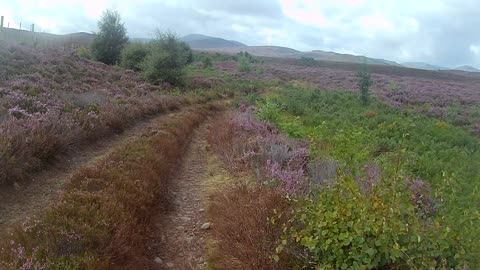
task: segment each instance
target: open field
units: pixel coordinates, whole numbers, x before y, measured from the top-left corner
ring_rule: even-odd
[[[373,85],[370,90],[384,102],[394,107],[417,111],[429,116],[437,117],[459,126],[465,127],[475,133],[480,135],[480,75],[472,73],[461,72],[457,73],[420,70],[396,67],[380,66],[368,66],[372,74]],[[283,60],[266,58],[264,65],[259,65],[264,71],[260,74],[254,73],[243,75],[236,70],[236,62],[218,62],[215,66],[219,69],[249,79],[297,81],[301,84],[328,90],[342,90],[353,91],[358,88],[356,74],[360,65],[353,64],[318,61],[315,67],[303,66],[297,61],[285,59]]]
[[[479,125],[480,79],[473,75],[371,66],[373,83],[370,103],[362,105],[357,94],[357,65],[322,62],[310,67],[288,59],[256,59],[240,72],[241,61],[214,61],[212,67],[198,62],[186,66],[186,84],[178,86],[148,84],[140,73],[62,53],[58,51],[16,46],[2,46],[0,50],[0,154],[2,209],[0,263],[2,269],[217,269],[312,269],[316,267],[368,269],[460,269],[478,266],[480,153]]]

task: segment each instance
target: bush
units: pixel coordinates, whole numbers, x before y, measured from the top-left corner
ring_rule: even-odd
[[[81,47],[77,49],[76,48],[75,55],[76,55],[82,58],[87,59],[92,59],[92,54],[90,49],[89,48]]]
[[[120,14],[116,11],[106,10],[103,14],[100,21],[97,23],[100,30],[96,35],[91,48],[93,57],[97,60],[106,64],[112,65],[117,63],[120,59],[121,52],[125,45],[128,41],[128,37],[126,35],[126,29],[121,20]]]
[[[245,73],[250,73],[252,68],[250,63],[251,63],[248,57],[242,56],[239,57],[238,67],[238,71]]]
[[[138,71],[142,70],[143,61],[144,61],[149,52],[149,49],[147,45],[140,43],[131,43],[124,48],[121,55],[121,59],[120,64],[123,68]]]
[[[360,97],[363,104],[367,104],[369,101],[369,94],[370,96],[369,89],[372,84],[371,77],[371,76],[370,72],[369,72],[366,64],[363,64],[357,75],[359,81],[358,82],[358,86],[360,93]]]
[[[205,57],[202,62],[203,64],[203,69],[208,69],[212,68],[213,65],[210,57]]]
[[[165,33],[157,32],[157,38],[149,44],[151,49],[149,54],[142,65],[144,72],[144,76],[146,80],[152,83],[157,84],[161,82],[167,82],[173,85],[184,85],[185,81],[185,67],[192,59],[191,48],[183,42],[179,41],[175,35],[171,33]]]
[[[316,66],[316,62],[314,58],[308,57],[303,57],[299,60],[298,61],[299,65],[305,66],[312,67]]]
[[[455,237],[456,233],[449,228],[431,220],[426,219],[421,213],[423,208],[416,205],[417,193],[424,190],[416,190],[416,185],[411,185],[399,178],[392,183],[384,180],[364,188],[365,181],[369,182],[372,179],[355,180],[349,177],[345,177],[334,185],[324,189],[314,197],[303,201],[295,208],[283,242],[278,249],[288,248],[287,243],[300,245],[304,250],[298,254],[293,254],[311,268],[322,269],[430,269],[438,268],[449,269],[463,267],[462,255],[463,251]]]

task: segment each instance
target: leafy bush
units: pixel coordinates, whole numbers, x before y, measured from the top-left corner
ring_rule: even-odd
[[[212,68],[213,64],[212,65],[212,61],[210,57],[205,57],[202,62],[203,66],[204,69],[208,69]]]
[[[121,52],[125,45],[128,41],[128,37],[126,35],[126,29],[124,25],[121,21],[120,15],[117,11],[107,10],[103,13],[100,21],[97,23],[100,30],[96,35],[91,48],[93,57],[97,60],[106,64],[112,65],[115,64],[120,60]]]
[[[369,94],[370,96],[369,89],[372,84],[370,71],[368,71],[367,64],[363,64],[360,70],[358,71],[357,76],[359,81],[358,82],[358,89],[359,87],[361,101],[366,105],[369,101]]]
[[[76,55],[82,58],[87,59],[92,59],[92,54],[90,49],[85,47],[81,47],[77,49],[76,48],[75,55]]]
[[[238,62],[238,71],[245,73],[250,73],[252,69],[251,64],[251,62],[249,58],[244,56],[240,56]]]
[[[147,56],[142,66],[144,71],[144,76],[146,80],[152,83],[157,84],[161,82],[167,82],[174,85],[183,85],[185,82],[185,72],[184,68],[191,59],[191,49],[183,42],[179,41],[175,35],[171,33],[165,33],[157,32],[157,36],[155,40],[150,43],[151,52]]]
[[[401,179],[386,179],[380,181],[366,190],[361,188],[361,184],[367,179],[355,180],[350,177],[345,176],[334,185],[324,189],[313,198],[301,201],[294,210],[283,242],[277,250],[289,249],[286,242],[303,247],[303,251],[293,255],[297,257],[312,269],[377,269],[381,268],[396,269],[431,269],[435,268],[450,269],[461,269],[463,265],[463,250],[456,238],[456,232],[438,222],[426,221],[418,212],[418,208],[412,203],[413,193]]]
[[[299,65],[311,67],[316,66],[316,62],[314,58],[308,57],[302,57],[298,62]]]
[[[142,65],[144,61],[150,50],[147,45],[140,43],[131,43],[126,46],[122,51],[120,64],[123,68],[132,70],[136,71],[140,71],[142,69]]]

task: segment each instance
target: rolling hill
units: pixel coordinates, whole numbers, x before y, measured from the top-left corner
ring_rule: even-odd
[[[401,64],[405,67],[418,69],[429,70],[435,71],[436,70],[448,70],[450,69],[445,67],[433,65],[427,63],[421,62],[406,62]]]
[[[243,47],[247,46],[240,42],[231,40],[227,40],[220,38],[207,36],[199,34],[190,34],[179,39],[190,45],[194,49],[220,48]]]
[[[475,72],[480,72],[480,70],[470,66],[463,66],[459,67],[452,69],[458,71]]]

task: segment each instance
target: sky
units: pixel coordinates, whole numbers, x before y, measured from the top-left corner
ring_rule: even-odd
[[[17,0],[3,2],[0,6],[0,15],[5,16],[5,25],[18,28],[22,22],[22,30],[34,22],[36,30],[59,34],[63,34],[82,31],[93,32],[97,30],[97,22],[104,10],[115,9],[120,12],[130,37],[152,37],[155,29],[175,31],[179,36],[196,33],[240,41],[248,45],[272,45],[290,47],[301,51],[322,50],[353,54],[402,62],[422,62],[449,67],[468,65],[480,68],[480,0],[232,0],[137,0],[133,1],[105,0],[85,1],[63,0]]]

